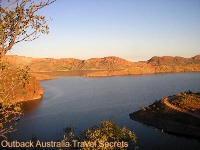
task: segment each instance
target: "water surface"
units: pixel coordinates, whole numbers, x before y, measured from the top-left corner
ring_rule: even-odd
[[[55,140],[63,138],[63,128],[70,125],[74,126],[77,132],[85,129],[103,120],[111,119],[116,121],[119,126],[124,125],[128,128],[134,130],[138,138],[138,144],[140,149],[198,149],[200,146],[200,142],[197,140],[173,135],[165,133],[161,133],[161,131],[154,128],[132,120],[129,117],[129,113],[136,111],[142,107],[152,104],[155,100],[184,91],[189,90],[189,89],[195,92],[200,92],[200,73],[179,73],[175,74],[144,75],[132,76],[122,76],[116,77],[94,78],[70,77],[63,77],[53,80],[45,81],[41,82],[44,92],[44,98],[40,101],[36,101],[26,104],[26,107],[24,116],[19,122],[17,126],[18,131],[12,134],[10,138],[28,140],[35,136],[41,140]]]

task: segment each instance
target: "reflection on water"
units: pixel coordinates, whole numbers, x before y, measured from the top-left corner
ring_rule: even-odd
[[[22,119],[18,122],[17,127],[18,130],[14,133],[10,135],[9,139],[18,139],[29,140],[36,135],[41,140],[53,140],[55,141],[63,137],[63,128],[69,125],[76,127],[77,131],[83,130],[103,120],[113,119],[119,126],[124,125],[135,132],[138,138],[138,144],[141,149],[198,149],[200,146],[200,142],[196,140],[183,137],[179,137],[162,132],[154,128],[132,120],[129,117],[129,113],[151,104],[156,100],[177,93],[185,91],[189,89],[195,92],[200,91],[200,73],[180,73],[176,74],[147,75],[135,76],[112,77],[98,78],[92,78],[72,77],[60,78],[53,80],[45,81],[41,83],[44,90],[44,96],[42,100],[23,105],[26,112]]]
[[[26,113],[30,112],[34,110],[40,105],[41,101],[41,99],[38,100],[28,101],[29,102],[25,101],[27,102],[22,102],[21,105],[22,108],[24,113]]]

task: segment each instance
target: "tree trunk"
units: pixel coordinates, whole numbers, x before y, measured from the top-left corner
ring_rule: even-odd
[[[5,58],[5,54],[3,50],[1,50],[0,53],[0,68],[1,68],[4,62]]]

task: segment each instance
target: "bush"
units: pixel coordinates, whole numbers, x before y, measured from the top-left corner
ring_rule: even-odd
[[[136,143],[136,135],[130,130],[125,127],[118,127],[116,123],[114,121],[110,120],[108,121],[104,121],[82,132],[76,137],[74,137],[74,132],[73,128],[69,127],[65,128],[67,134],[64,136],[64,140],[68,142],[72,142],[76,140],[80,142],[87,143],[92,143],[94,144],[93,147],[81,147],[83,148],[78,147],[78,148],[85,150],[88,149],[107,149],[111,150],[118,149],[125,149],[127,148],[129,144],[133,144]],[[77,147],[73,147],[73,148],[77,148]]]
[[[142,111],[146,111],[146,108],[144,107],[141,108]]]

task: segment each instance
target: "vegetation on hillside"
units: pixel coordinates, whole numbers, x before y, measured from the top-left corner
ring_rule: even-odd
[[[170,102],[174,105],[176,105],[176,106],[186,110],[200,114],[200,94],[196,93],[193,93],[189,91],[184,93],[183,93],[178,96],[173,100]]]

